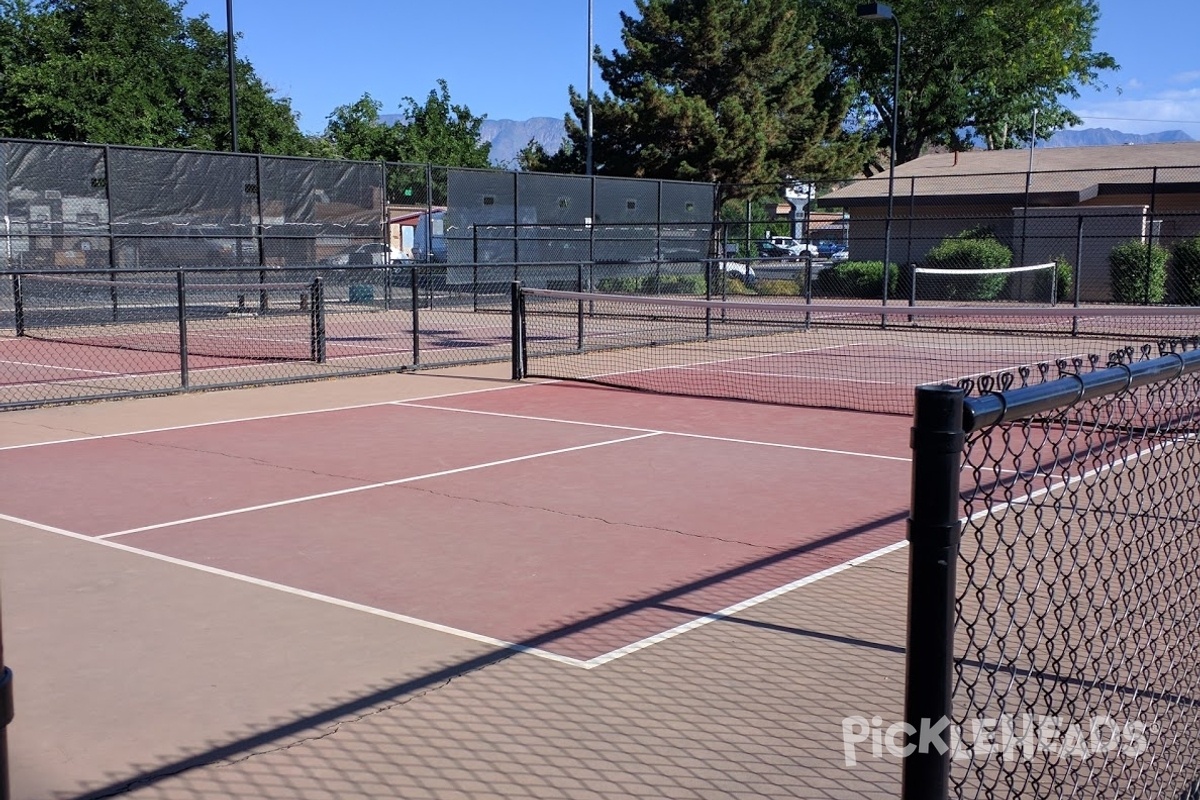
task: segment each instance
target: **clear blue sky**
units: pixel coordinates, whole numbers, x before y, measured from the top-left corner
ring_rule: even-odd
[[[234,27],[241,35],[237,51],[278,94],[291,98],[304,132],[323,131],[327,115],[337,106],[356,101],[365,91],[384,104],[383,113],[396,113],[404,96],[423,101],[441,77],[448,82],[451,99],[490,119],[524,119],[537,116],[560,117],[567,111],[567,85],[583,90],[587,79],[588,0],[313,0],[234,0]],[[1113,54],[1122,69],[1101,77],[1108,89],[1083,88],[1080,98],[1067,103],[1091,127],[1107,127],[1135,134],[1180,128],[1200,140],[1200,59],[1194,55],[1195,4],[1181,0],[1100,0],[1101,16],[1095,49]],[[621,48],[619,12],[634,10],[633,0],[593,0],[593,40],[606,52]],[[185,12],[189,17],[207,13],[214,29],[225,31],[226,0],[186,0]],[[597,70],[593,78],[595,90],[605,91]]]

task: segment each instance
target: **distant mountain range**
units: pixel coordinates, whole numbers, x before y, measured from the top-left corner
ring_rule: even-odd
[[[550,153],[557,152],[565,138],[564,123],[562,118],[545,117],[536,117],[527,120],[517,121],[504,119],[498,120],[485,120],[481,127],[481,139],[491,143],[491,160],[494,165],[515,168],[518,154],[533,140],[537,141]]]
[[[535,117],[524,120],[485,120],[481,127],[481,140],[491,143],[491,160],[494,165],[505,168],[516,168],[518,155],[532,139],[538,142],[549,152],[556,152],[565,138],[563,119],[553,117]],[[1088,128],[1056,132],[1048,141],[1039,142],[1038,147],[1069,147],[1188,142],[1197,141],[1182,130],[1174,130],[1144,134],[1127,133],[1107,128]],[[399,121],[400,115],[381,115],[381,121],[388,123]]]
[[[1099,146],[1164,143],[1191,142],[1195,140],[1185,132],[1177,130],[1146,134],[1132,134],[1105,128],[1092,128],[1088,129],[1066,130],[1055,133],[1048,142],[1039,142],[1039,146],[1058,147]]]

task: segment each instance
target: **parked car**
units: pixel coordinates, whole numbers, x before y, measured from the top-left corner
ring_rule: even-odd
[[[756,276],[752,267],[745,263],[734,261],[720,261],[718,267],[725,275],[739,278],[746,287],[753,287],[756,282]]]
[[[327,258],[321,259],[321,263],[333,265],[386,265],[390,263],[396,263],[400,261],[400,254],[387,244],[380,242],[371,242],[352,247]]]
[[[820,257],[831,258],[837,253],[847,250],[846,246],[840,242],[831,240],[821,240],[816,243],[817,249],[817,253]]]
[[[773,236],[757,243],[759,255],[763,257],[780,258],[795,258],[810,255],[814,257],[818,256],[818,248],[815,244],[801,242],[791,237]]]

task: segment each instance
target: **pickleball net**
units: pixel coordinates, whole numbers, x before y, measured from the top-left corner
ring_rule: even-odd
[[[324,294],[321,282],[271,282],[240,273],[215,273],[204,280],[182,273],[143,274],[114,272],[103,277],[20,274],[11,275],[16,336],[86,346],[253,361],[319,361],[324,359]]]
[[[610,295],[515,287],[513,304],[514,376],[577,381],[658,393],[906,415],[911,414],[914,386],[945,383],[961,386],[973,395],[1040,383],[1195,345],[1200,329],[1200,309],[1187,307],[924,307],[785,302],[756,300],[722,301],[660,296]]]

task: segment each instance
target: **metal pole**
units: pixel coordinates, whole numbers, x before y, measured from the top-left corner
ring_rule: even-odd
[[[233,20],[233,0],[226,0],[227,30],[226,34],[229,86],[229,97],[231,121],[231,151],[236,153],[239,149],[238,144],[238,135],[236,97],[236,69]]]
[[[1155,243],[1154,233],[1158,167],[1153,167],[1152,172],[1152,180],[1149,211],[1149,224],[1147,233],[1146,262],[1143,304],[1150,305],[1150,294],[1152,279],[1153,254]]]
[[[186,308],[187,310],[185,272],[181,270],[176,273],[177,282],[177,310],[179,345],[180,369],[180,377],[181,387],[185,390],[189,388],[189,364]]]
[[[20,337],[25,336],[25,318],[22,287],[22,275],[15,272],[12,276],[12,285],[14,305],[14,316],[15,336]]]
[[[592,96],[593,90],[592,85],[593,65],[592,61],[594,48],[593,39],[593,0],[588,0],[588,54],[586,90],[587,94],[586,109],[586,175],[591,176],[593,172],[593,115]]]
[[[894,206],[894,181],[900,107],[901,28],[897,17],[893,14],[892,18],[896,31],[893,100],[893,113],[889,162],[888,202],[887,217],[885,225],[885,239],[883,273],[883,305],[887,305],[890,273],[890,251]],[[886,328],[886,318],[882,318],[882,325]]]
[[[312,286],[311,312],[312,330],[312,360],[318,363],[325,363],[327,359],[326,342],[325,304],[323,278],[319,276],[314,279]]]
[[[576,317],[577,315],[577,350],[583,353],[584,345],[584,302],[582,298],[577,301]],[[577,265],[577,275],[576,290],[583,293],[583,265],[580,261]]]
[[[1073,304],[1075,308],[1079,308],[1081,303],[1081,268],[1083,245],[1084,218],[1081,213],[1078,218],[1077,229],[1077,238],[1075,260],[1072,280]],[[1072,316],[1072,336],[1078,336],[1079,316]]]
[[[521,380],[525,375],[525,344],[524,340],[523,299],[520,281],[513,281],[511,285],[511,342],[512,380]]]
[[[411,285],[411,308],[412,330],[412,343],[413,365],[417,366],[420,362],[420,342],[419,333],[420,323],[419,306],[420,291],[419,287],[420,279],[420,265],[414,264]]]
[[[956,569],[961,528],[959,518],[961,453],[964,441],[963,420],[964,390],[946,385],[918,387],[912,432],[912,503],[908,522],[909,560],[908,608],[905,689],[906,757],[902,759],[902,800],[944,800],[948,797],[951,757],[949,746],[952,691]]]

